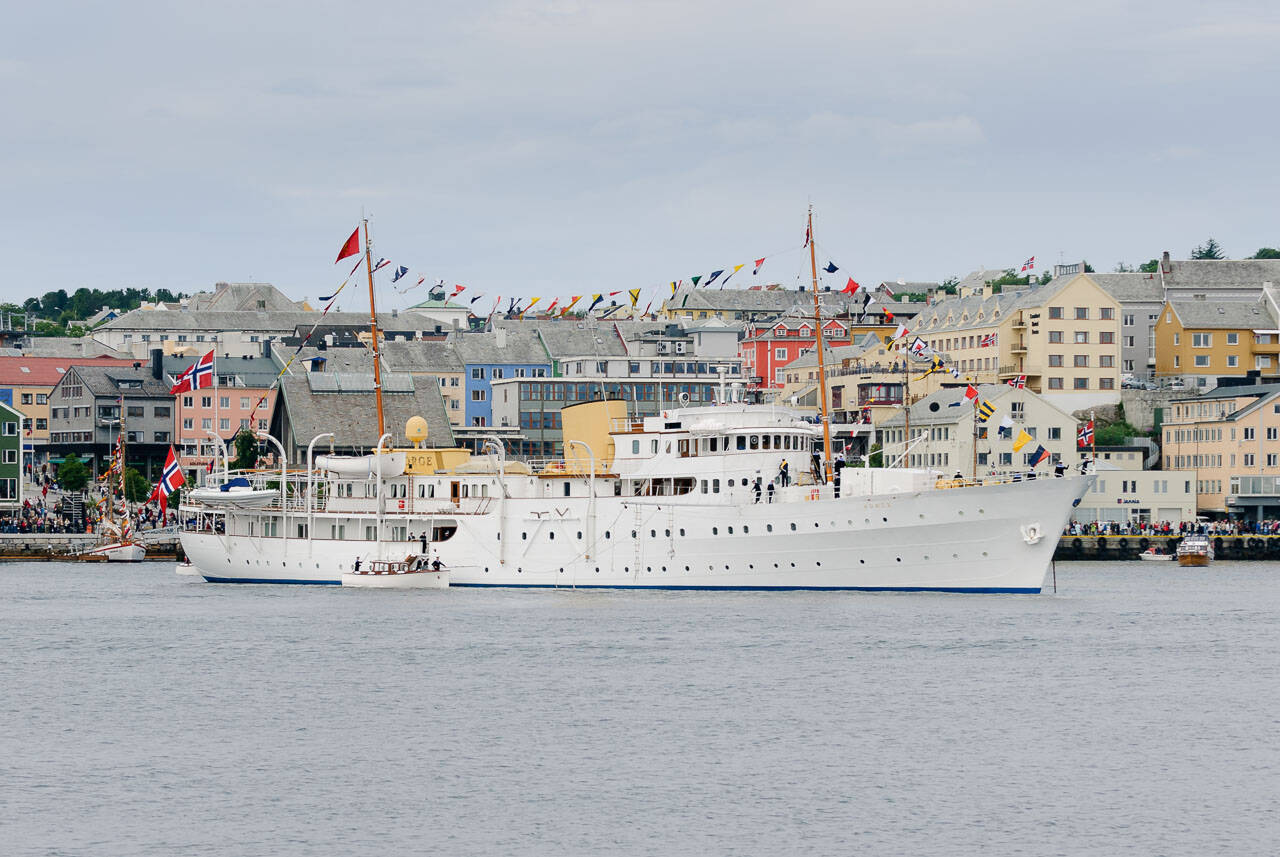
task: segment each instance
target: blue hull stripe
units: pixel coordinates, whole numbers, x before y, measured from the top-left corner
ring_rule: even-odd
[[[205,582],[216,583],[253,584],[277,584],[300,585],[331,585],[336,586],[341,585],[341,580],[315,580],[281,579],[235,578],[212,577],[204,576]]]
[[[964,594],[1041,594],[1041,588],[992,587],[930,587],[812,586],[691,586],[672,585],[654,586],[630,586],[599,584],[570,585],[532,584],[451,583],[449,588],[528,588],[568,590],[583,589],[693,591],[843,591],[884,592],[934,592]],[[206,577],[205,581],[212,583],[302,585],[340,585],[342,581]]]
[[[693,591],[851,591],[878,592],[931,592],[985,594],[1041,594],[1041,588],[979,587],[882,587],[860,586],[684,586],[676,585],[652,586],[625,586],[602,584],[576,585],[458,583],[450,582],[449,588],[533,588],[566,590],[577,589],[599,589]]]

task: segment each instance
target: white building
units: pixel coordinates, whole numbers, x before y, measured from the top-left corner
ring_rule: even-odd
[[[1155,454],[1139,446],[1097,447],[1097,480],[1094,487],[1083,499],[1072,515],[1072,520],[1082,523],[1101,522],[1136,522],[1149,523],[1194,521],[1196,517],[1195,471],[1159,471],[1145,469],[1144,465],[1155,463]]]

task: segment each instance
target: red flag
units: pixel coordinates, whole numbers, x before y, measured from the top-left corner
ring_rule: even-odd
[[[845,288],[840,291],[844,294],[855,295],[860,286],[851,276]]]
[[[976,403],[979,395],[977,388],[972,385],[968,385],[964,395],[966,399],[968,399]]]
[[[359,227],[357,227],[343,245],[335,261],[335,264],[345,258],[355,255],[359,253]]]
[[[763,258],[756,259],[753,271],[753,276],[757,275],[767,257],[761,257]]]
[[[193,371],[196,364],[195,363],[176,379],[175,385],[171,388],[170,395],[177,395],[192,390],[192,385]]]

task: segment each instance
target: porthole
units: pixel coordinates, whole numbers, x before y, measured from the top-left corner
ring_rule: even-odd
[[[796,567],[794,562],[793,562],[789,564],[791,568],[795,568]]]
[[[652,568],[650,567],[646,567],[646,572],[650,573],[652,572]]]
[[[595,570],[595,571],[598,575],[600,573],[600,569],[597,567]]]
[[[633,539],[637,538],[637,531],[633,530],[631,532],[631,536]]]
[[[668,569],[664,566],[662,566],[661,569],[661,571],[665,573],[667,570]]]
[[[819,567],[821,567],[821,562],[819,561],[820,562],[816,562],[816,566]]]
[[[581,540],[583,537],[582,531],[578,531],[576,535],[577,535],[577,539]]]
[[[817,528],[819,528],[819,523],[815,521],[814,523],[814,527]]]
[[[489,573],[489,567],[485,567],[484,570],[485,574]]]
[[[896,561],[900,563],[902,561],[901,557],[897,557],[896,560]]]
[[[690,571],[690,566],[686,565],[685,567],[685,571],[688,572]]]
[[[982,508],[979,508],[978,510],[979,514],[984,514],[985,512],[986,511]]]
[[[887,517],[882,517],[882,521],[887,523]]]
[[[559,569],[559,573],[564,574],[564,570],[565,569],[561,568]]]
[[[961,516],[965,515],[964,514],[964,512],[961,508],[961,510],[958,510],[958,514]]]
[[[744,534],[748,534],[749,532],[749,527],[745,524],[742,529]]]
[[[605,535],[605,537],[607,540],[611,538],[611,534],[609,530],[606,530]]]
[[[861,564],[865,564],[865,560],[864,559],[860,559],[859,562]]]
[[[725,566],[725,570],[727,571],[731,568],[730,567],[727,563]]]
[[[656,538],[656,530],[651,529],[650,533],[651,537],[652,538]]]
[[[555,532],[550,532],[548,535],[549,540],[554,540],[555,536]]]
[[[527,533],[523,532],[522,533],[522,540],[527,540]]]
[[[679,534],[681,537],[685,536],[685,532],[684,528],[680,528],[679,530]]]
[[[718,528],[713,526],[712,530],[712,534],[714,535],[718,535]]]
[[[797,527],[796,523],[792,522],[790,525],[790,529],[793,531],[797,531]]]
[[[988,556],[988,552],[987,551],[983,551],[982,555],[983,557],[987,557]]]
[[[665,537],[670,537],[671,533],[670,529],[665,529],[664,531]]]
[[[766,531],[771,533],[773,531],[773,527],[772,524],[767,524],[766,527]]]
[[[732,526],[727,527],[727,534],[732,535],[734,531]]]
[[[753,564],[749,564],[748,566],[749,570],[755,569]]]

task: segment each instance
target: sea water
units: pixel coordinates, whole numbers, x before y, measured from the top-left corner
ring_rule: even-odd
[[[1059,564],[1056,595],[1010,596],[907,594],[482,590],[378,591],[309,587],[211,585],[175,575],[171,564],[127,566],[34,564],[0,566],[0,712],[0,851],[9,855],[122,855],[871,854],[1274,854],[1280,839],[1280,566],[1220,562],[1202,570],[1138,563]]]

